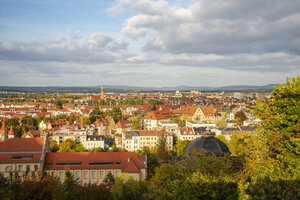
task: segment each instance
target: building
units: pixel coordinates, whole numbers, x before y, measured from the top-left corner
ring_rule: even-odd
[[[100,148],[104,149],[105,145],[104,147],[104,140],[105,136],[103,135],[86,135],[86,137],[85,141],[82,141],[81,144],[83,145],[84,149],[89,150],[97,148],[101,147]]]
[[[146,179],[147,173],[146,156],[138,156],[132,152],[68,152],[66,153],[47,153],[45,160],[45,172],[52,176],[57,177],[63,182],[65,178],[65,170],[68,169],[74,176],[80,185],[84,186],[90,184],[96,185],[100,185],[108,174],[110,173],[116,178],[122,174],[126,174],[138,181],[140,180],[142,181]]]
[[[0,173],[4,175],[5,178],[9,178],[11,173],[16,172],[20,178],[24,177],[26,174],[30,176],[36,175],[36,173],[40,172],[43,166],[44,160],[45,155],[48,150],[48,146],[47,137],[43,138],[9,138],[0,144]]]
[[[101,87],[101,100],[104,100],[104,89],[105,88]]]
[[[9,178],[12,173],[16,173],[21,180],[26,176],[34,176],[44,171],[50,175],[57,177],[63,182],[65,178],[65,171],[68,170],[73,174],[75,179],[82,186],[90,184],[101,184],[109,172],[116,178],[122,174],[126,174],[136,180],[145,180],[147,173],[147,156],[138,156],[132,152],[79,152],[57,153],[49,153],[49,143],[47,137],[41,138],[9,138],[5,141],[0,143],[0,172],[5,178]]]
[[[122,144],[123,148],[127,149],[129,151],[135,151],[139,149],[140,149],[139,140],[139,131],[127,131],[122,133]]]
[[[172,113],[163,111],[153,111],[151,112],[143,118],[143,129],[146,130],[158,130],[159,128],[159,121],[164,121],[162,120],[170,119],[172,115]]]
[[[1,127],[0,132],[0,143],[2,140],[2,142],[6,140],[8,136],[8,134],[5,120],[4,120]]]
[[[140,130],[139,133],[139,145],[141,150],[144,147],[149,147],[150,149],[154,149],[157,145],[160,137],[162,136],[166,138],[166,145],[168,149],[169,150],[173,150],[173,135],[170,133],[164,131],[150,130]]]

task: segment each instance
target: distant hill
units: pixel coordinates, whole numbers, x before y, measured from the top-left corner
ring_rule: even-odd
[[[82,87],[57,86],[35,87],[29,87],[7,86],[0,86],[0,91],[13,92],[17,92],[48,93],[61,93],[65,92],[76,93],[100,93],[100,88],[104,86],[105,92],[117,92],[117,93],[121,92],[144,91],[150,92],[167,91],[178,91],[176,90],[183,91],[197,90],[206,91],[221,91],[223,90],[228,92],[233,91],[247,91],[245,90],[254,91],[269,91],[273,90],[273,89],[276,84],[269,84],[261,86],[249,85],[237,85],[217,87],[199,86],[187,86],[165,87],[140,87],[136,86],[116,85],[110,85]]]

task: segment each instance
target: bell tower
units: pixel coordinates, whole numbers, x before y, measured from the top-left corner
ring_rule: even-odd
[[[4,120],[1,127],[0,132],[0,139],[1,141],[5,141],[7,138],[8,134],[7,131],[8,133],[7,129],[5,120]]]
[[[101,100],[104,100],[104,89],[105,88],[101,87]]]

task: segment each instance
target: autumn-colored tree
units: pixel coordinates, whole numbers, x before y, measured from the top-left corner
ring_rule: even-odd
[[[174,145],[174,150],[173,150],[176,154],[178,156],[184,156],[182,155],[186,154],[186,148],[189,144],[192,141],[186,140],[177,140],[175,147]]]
[[[234,117],[237,122],[237,124],[241,126],[242,124],[243,126],[243,122],[248,119],[246,115],[243,111],[239,111],[235,113],[234,116]]]
[[[259,119],[261,119],[257,140],[260,146],[261,154],[265,156],[264,159],[259,162],[254,174],[251,177],[251,182],[245,189],[246,193],[252,196],[253,199],[263,196],[266,199],[279,199],[283,198],[288,199],[299,199],[300,195],[300,122],[300,75],[289,80],[288,77],[285,85],[279,84],[273,91],[270,98],[266,99],[258,99],[255,107],[253,111]]]

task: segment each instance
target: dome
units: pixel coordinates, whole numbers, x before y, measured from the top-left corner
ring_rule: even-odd
[[[200,138],[195,139],[187,146],[186,151],[186,156],[189,156],[193,154],[194,153],[203,153],[207,155],[211,155],[222,156],[225,154],[231,154],[226,144],[220,140],[214,137],[202,137]]]

